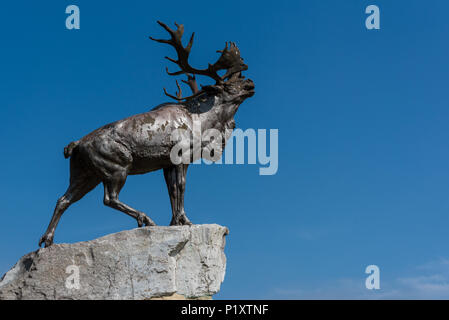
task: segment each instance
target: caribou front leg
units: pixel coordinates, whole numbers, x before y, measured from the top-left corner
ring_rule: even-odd
[[[184,210],[184,195],[186,179],[186,175],[188,164],[179,164],[181,165],[172,166],[164,169],[164,175],[168,190],[172,209],[172,219],[169,225],[193,225],[187,217]]]
[[[120,211],[132,217],[137,220],[138,227],[147,226],[155,226],[156,224],[148,216],[141,212],[127,205],[120,201],[118,197],[120,192],[122,188],[125,183],[127,175],[125,170],[118,170],[112,174],[103,182],[104,186],[104,203],[105,205]]]

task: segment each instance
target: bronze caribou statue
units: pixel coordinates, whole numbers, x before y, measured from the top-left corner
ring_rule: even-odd
[[[154,226],[155,224],[147,215],[119,201],[119,195],[128,175],[142,174],[161,169],[163,170],[171,202],[172,214],[170,225],[191,225],[184,210],[184,194],[188,164],[183,163],[175,165],[170,157],[170,151],[175,143],[170,139],[172,132],[180,128],[192,129],[194,120],[200,122],[201,130],[214,129],[224,132],[235,128],[234,116],[240,104],[247,98],[254,94],[254,85],[252,81],[243,77],[241,72],[249,68],[243,62],[238,48],[234,43],[226,44],[225,49],[217,51],[221,54],[218,60],[204,69],[198,69],[191,67],[188,61],[194,38],[194,32],[185,48],[182,43],[184,27],[175,23],[177,30],[172,29],[162,22],[157,21],[170,35],[170,39],[150,39],[173,46],[177,54],[177,59],[165,58],[179,66],[180,70],[172,73],[167,70],[168,75],[186,75],[188,79],[182,81],[188,84],[193,93],[191,96],[183,98],[179,84],[176,96],[171,95],[164,89],[166,95],[177,101],[173,103],[164,103],[147,112],[108,124],[69,144],[64,149],[64,158],[70,158],[70,184],[64,195],[58,199],[52,218],[46,231],[39,241],[39,247],[43,244],[47,247],[52,244],[56,227],[64,211],[72,204],[80,199],[102,182],[104,187],[104,204],[127,214],[136,219],[138,226]],[[210,77],[216,82],[212,85],[202,86],[200,91],[197,85],[195,75]],[[219,71],[224,74],[219,76]]]

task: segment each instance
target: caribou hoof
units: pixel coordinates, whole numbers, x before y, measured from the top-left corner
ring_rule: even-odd
[[[141,214],[137,219],[138,227],[142,227],[143,225],[148,226],[156,226],[155,222],[150,219],[149,217],[144,214]]]
[[[177,218],[173,217],[170,223],[170,226],[175,226],[188,225],[192,225],[192,223],[187,217],[185,214],[183,214],[178,216],[176,217]]]
[[[51,246],[53,243],[53,235],[51,234],[45,234],[40,238],[38,246],[41,247],[41,246],[44,242],[44,246],[45,248]]]

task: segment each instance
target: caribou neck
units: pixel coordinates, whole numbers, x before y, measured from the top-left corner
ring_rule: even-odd
[[[223,102],[218,96],[208,96],[207,98],[202,100],[196,99],[186,104],[185,105],[187,109],[192,115],[192,119],[195,120],[200,121],[202,130],[205,130],[213,128],[220,130],[228,128],[234,127],[234,116],[237,111],[240,104],[229,102]]]

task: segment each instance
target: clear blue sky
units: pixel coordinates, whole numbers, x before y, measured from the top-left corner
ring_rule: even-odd
[[[259,176],[257,165],[193,166],[189,169],[185,209],[193,223],[216,223],[230,227],[226,250],[228,264],[226,279],[217,298],[449,298],[449,155],[448,142],[449,24],[447,18],[449,2],[445,0],[419,1],[350,0],[330,1],[129,1],[18,1],[2,2],[0,10],[0,94],[1,176],[0,273],[7,271],[23,254],[36,249],[38,240],[47,226],[57,199],[68,186],[69,162],[62,157],[63,146],[102,125],[147,110],[167,100],[162,91],[163,85],[173,91],[175,81],[166,75],[164,55],[172,54],[171,48],[149,41],[149,35],[166,37],[156,20],[184,23],[187,32],[196,31],[196,41],[192,53],[192,64],[200,66],[217,58],[215,50],[222,48],[226,40],[236,41],[249,68],[246,75],[255,81],[256,95],[242,105],[235,118],[239,128],[279,128],[279,170],[275,176]],[[123,214],[102,205],[103,191],[100,185],[65,213],[56,232],[55,242],[76,242],[135,227],[135,221]],[[129,178],[120,196],[123,201],[145,212],[159,224],[166,225],[170,222],[170,204],[161,171]],[[365,7],[371,4],[379,5],[381,12],[381,31],[368,31],[365,27]],[[381,290],[374,292],[365,289],[365,266],[377,264],[381,271]],[[65,6],[76,3],[81,9],[81,30],[65,29]]]

